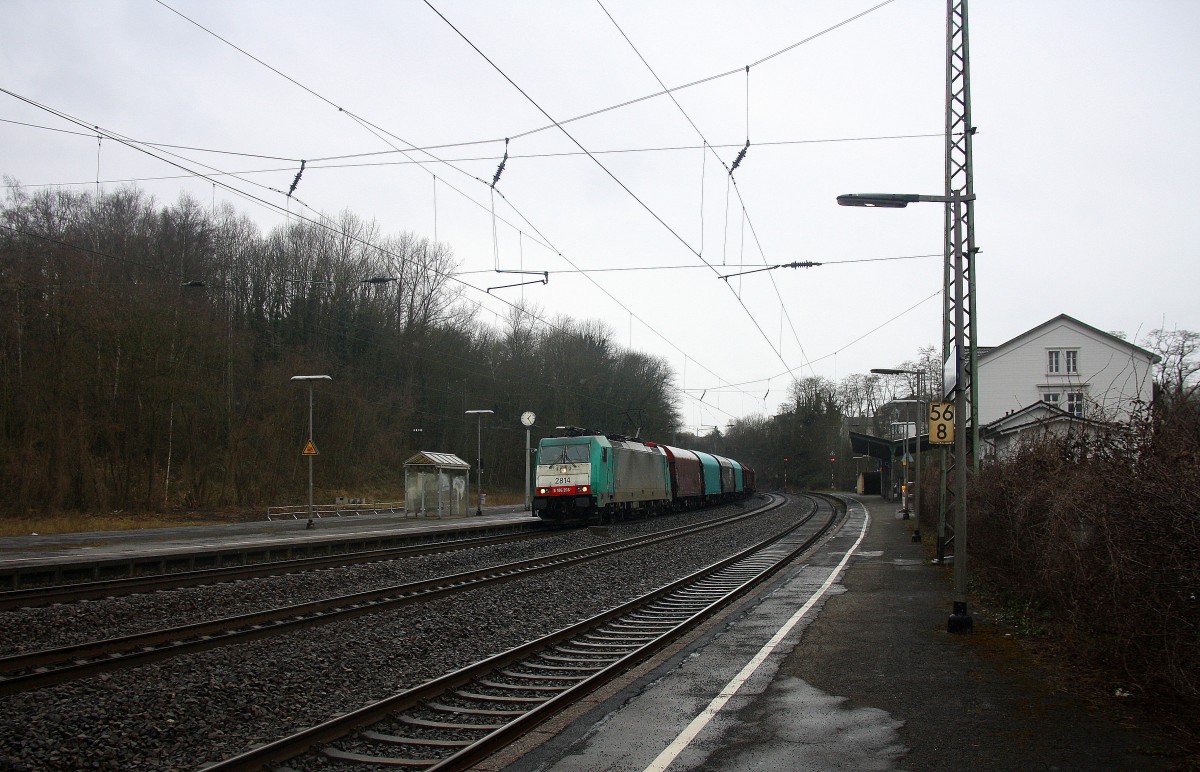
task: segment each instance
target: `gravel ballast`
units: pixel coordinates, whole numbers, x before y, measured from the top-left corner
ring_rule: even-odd
[[[475,589],[455,596],[288,635],[176,657],[166,661],[0,699],[0,769],[190,769],[234,755],[564,627],[643,594],[778,532],[808,508],[794,505],[740,524],[499,585]],[[151,627],[180,623],[177,613],[201,619],[445,574],[528,556],[557,552],[679,524],[685,515],[613,526],[606,538],[578,532],[544,540],[406,560],[403,566],[375,564],[260,580],[11,613],[4,626],[8,646],[19,637],[25,646],[44,648],[66,628],[85,621],[111,638],[115,624]],[[67,642],[88,638],[75,628]]]

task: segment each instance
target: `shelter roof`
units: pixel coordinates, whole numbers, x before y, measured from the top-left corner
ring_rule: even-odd
[[[404,466],[434,466],[439,468],[470,469],[469,465],[454,454],[426,451],[421,451],[404,462]]]

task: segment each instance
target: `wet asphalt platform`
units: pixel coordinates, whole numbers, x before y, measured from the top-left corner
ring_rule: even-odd
[[[1052,688],[1034,661],[973,605],[974,634],[958,635],[945,632],[952,604],[951,567],[931,564],[926,546],[911,542],[910,522],[899,518],[895,503],[861,496],[839,533],[753,599],[734,606],[666,655],[549,723],[512,752],[480,765],[478,769],[580,771],[617,770],[956,770],[1155,770],[1169,767],[1156,753],[1165,750],[1157,739],[1089,709],[1082,701]]]

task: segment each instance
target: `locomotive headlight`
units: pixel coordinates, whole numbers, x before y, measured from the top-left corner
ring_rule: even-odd
[[[580,491],[583,493],[589,493],[590,491],[590,486],[585,485],[580,487]]]
[[[568,467],[564,465],[559,468],[559,473],[564,475],[568,473]]]

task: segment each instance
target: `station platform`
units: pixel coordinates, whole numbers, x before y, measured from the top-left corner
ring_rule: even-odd
[[[980,609],[971,606],[974,634],[950,634],[946,630],[952,603],[951,568],[932,564],[927,546],[911,542],[910,521],[901,520],[895,503],[875,497],[855,497],[840,531],[756,596],[732,606],[653,663],[649,663],[548,722],[509,751],[475,767],[482,770],[579,772],[605,770],[976,770],[1168,770],[1161,740],[1058,690],[1030,656]]]
[[[520,505],[485,507],[482,515],[452,516],[433,518],[402,514],[361,514],[314,519],[312,528],[308,528],[306,519],[267,520],[116,531],[103,531],[65,534],[37,534],[0,538],[0,577],[10,584],[13,574],[31,574],[60,567],[89,566],[120,566],[125,563],[167,560],[174,556],[233,556],[253,553],[290,551],[299,556],[307,550],[321,549],[340,543],[386,543],[418,533],[453,533],[525,526],[540,521]]]

